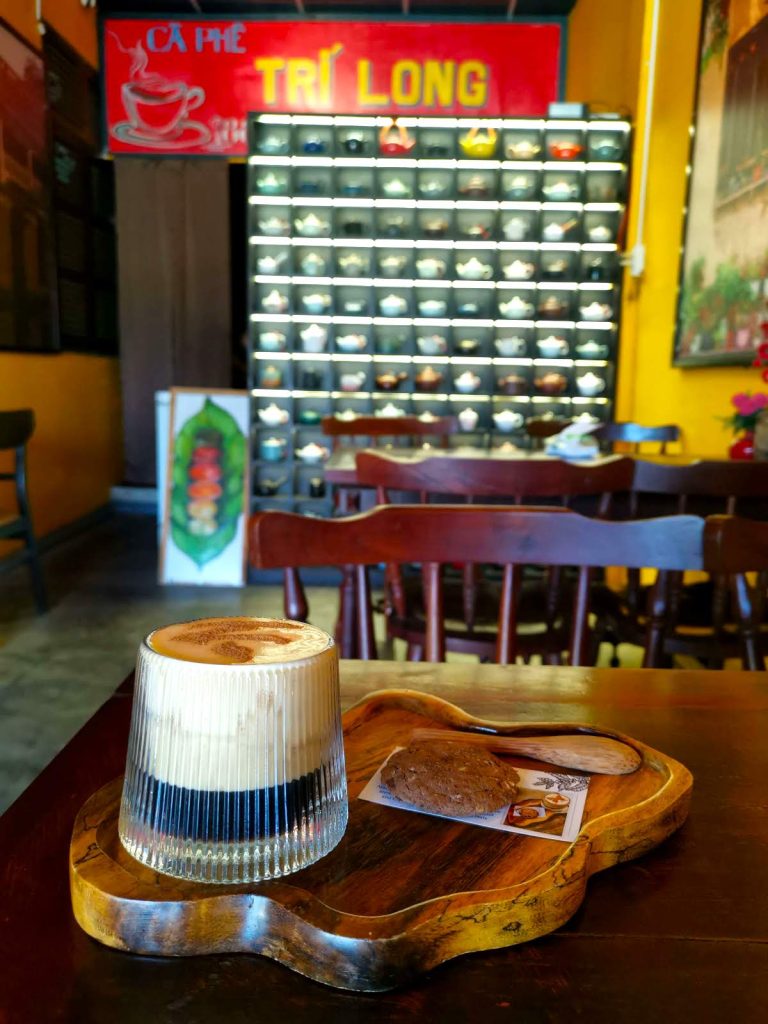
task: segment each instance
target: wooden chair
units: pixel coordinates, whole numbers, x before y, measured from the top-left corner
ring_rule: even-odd
[[[420,438],[439,437],[441,446],[446,447],[448,443],[448,436],[457,432],[460,426],[456,417],[448,416],[425,420],[415,416],[390,417],[360,416],[353,420],[342,420],[336,417],[331,416],[322,418],[321,427],[324,434],[333,438],[332,445],[335,450],[345,437],[369,437],[375,444],[382,438],[403,437]]]
[[[574,498],[598,498],[597,515],[608,518],[614,493],[630,490],[634,473],[633,459],[617,457],[594,465],[577,464],[555,459],[486,459],[467,457],[405,457],[369,451],[356,455],[356,475],[361,484],[376,488],[378,503],[389,504],[391,491],[418,492],[420,501],[425,504],[436,496],[453,500],[461,498],[468,503],[488,499],[512,502],[551,500],[566,508]],[[478,577],[478,567],[470,562],[463,567],[461,586],[446,586],[447,618],[463,623],[461,628],[447,631],[448,649],[487,658],[492,656],[496,636],[476,626],[492,624],[498,599],[498,585]],[[546,586],[539,580],[525,580],[525,623],[545,623],[545,634],[530,634],[520,642],[526,656],[539,652],[552,661],[558,661],[564,633],[555,627],[563,605],[564,590],[559,567],[550,567]],[[410,655],[416,661],[422,648],[425,629],[420,587],[406,586],[399,567],[388,567],[385,606],[388,635],[407,641]],[[609,595],[602,593],[603,604]]]
[[[659,444],[659,453],[665,454],[667,449],[667,443],[679,441],[681,433],[679,426],[671,424],[651,427],[632,422],[611,422],[605,424],[593,433],[599,441],[614,443],[619,441],[632,446],[629,450],[633,453],[639,453],[641,445],[648,443]]]
[[[543,450],[546,439],[560,432],[568,426],[572,421],[568,419],[542,417],[527,419],[523,428],[527,436],[532,439],[532,446],[534,450]]]
[[[45,612],[48,606],[45,586],[36,539],[31,518],[27,490],[26,467],[26,446],[35,429],[35,417],[31,409],[0,412],[0,451],[12,451],[14,455],[14,468],[12,472],[0,472],[0,480],[13,481],[15,485],[15,498],[18,511],[10,512],[0,511],[0,539],[20,539],[24,541],[24,559],[29,562],[34,600],[39,613]]]
[[[400,506],[389,505],[346,519],[322,520],[276,511],[256,513],[249,522],[250,563],[255,569],[284,568],[284,610],[287,617],[306,621],[309,611],[298,570],[302,567],[348,564],[355,565],[354,590],[357,609],[359,656],[365,659],[377,658],[368,567],[382,563],[420,563],[423,567],[426,615],[425,658],[429,661],[444,661],[446,644],[441,566],[456,559],[474,563],[500,562],[503,566],[503,582],[497,617],[495,660],[503,665],[515,662],[518,638],[516,626],[522,564],[535,563],[562,566],[578,565],[578,581],[574,594],[569,646],[571,664],[587,664],[590,580],[593,569],[612,565],[656,567],[664,572],[704,568],[704,520],[694,516],[680,516],[634,522],[619,522],[591,519],[563,509],[546,509],[476,505]],[[664,625],[666,588],[662,586],[653,592],[653,614],[648,616],[649,652],[659,650],[649,634]]]
[[[695,503],[700,514],[718,511],[731,515],[744,510],[747,502],[758,507],[768,499],[768,463],[702,460],[682,465],[651,462],[639,459],[636,463],[635,476],[630,497],[629,511],[631,518],[668,511],[684,514],[694,510]],[[669,592],[667,602],[671,623],[665,635],[664,649],[667,656],[684,655],[696,658],[714,667],[721,666],[725,658],[738,656],[740,647],[733,610],[729,605],[729,580],[713,575],[708,581],[684,585],[681,573],[668,576]],[[630,640],[644,632],[645,591],[640,587],[639,572],[631,572],[627,589],[626,616],[618,627],[619,636]],[[755,615],[761,621],[765,611],[766,566],[752,565],[753,570],[762,571],[755,594]]]

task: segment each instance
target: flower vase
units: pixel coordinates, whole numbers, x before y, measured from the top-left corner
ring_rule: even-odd
[[[754,435],[751,431],[746,431],[728,448],[729,458],[733,460],[752,460],[754,456]]]

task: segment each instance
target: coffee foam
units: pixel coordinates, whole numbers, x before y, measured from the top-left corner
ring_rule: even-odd
[[[148,638],[149,647],[158,654],[179,660],[206,664],[229,665],[264,664],[298,661],[320,654],[332,644],[330,637],[321,629],[308,624],[286,620],[252,617],[235,618],[206,618],[171,625],[155,630]]]

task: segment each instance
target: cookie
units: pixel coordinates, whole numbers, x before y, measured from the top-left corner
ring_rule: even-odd
[[[449,741],[416,741],[392,755],[381,772],[381,781],[394,796],[423,810],[455,816],[465,816],[491,812],[511,803],[516,798],[519,776],[513,768],[489,752],[477,747]]]

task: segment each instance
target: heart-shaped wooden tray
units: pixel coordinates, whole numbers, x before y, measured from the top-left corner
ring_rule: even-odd
[[[123,850],[116,832],[122,781],[117,779],[92,796],[80,811],[74,827],[70,856],[71,895],[76,920],[89,935],[112,947],[141,954],[173,956],[241,952],[264,954],[315,980],[344,989],[371,991],[390,989],[455,956],[529,941],[558,928],[573,914],[583,900],[589,875],[647,852],[680,826],[687,816],[693,777],[683,765],[635,740],[586,726],[558,723],[501,724],[480,720],[433,696],[403,689],[373,693],[343,716],[350,803],[349,826],[339,846],[317,864],[286,878],[247,886],[213,886],[179,881],[144,867]],[[356,799],[387,754],[407,741],[412,729],[437,726],[518,735],[591,733],[622,739],[642,755],[641,767],[631,775],[592,775],[580,834],[572,844],[495,831]],[[514,756],[510,763],[561,772],[565,770]]]

